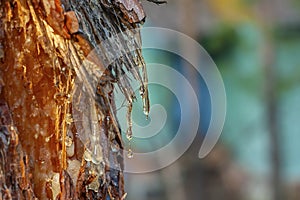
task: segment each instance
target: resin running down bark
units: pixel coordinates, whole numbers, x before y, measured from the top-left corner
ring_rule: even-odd
[[[148,116],[149,108],[146,67],[141,52],[141,44],[139,27],[146,17],[139,0],[91,0],[87,1],[63,0],[2,0],[0,4],[0,98],[0,113],[1,117],[0,130],[0,199],[125,199],[123,172],[123,145],[121,133],[116,115],[116,108],[114,100],[114,90],[117,85],[125,97],[128,104],[128,125],[127,138],[132,139],[131,116],[132,104],[136,97],[129,79],[130,75],[140,83],[140,94],[144,103],[144,113]]]

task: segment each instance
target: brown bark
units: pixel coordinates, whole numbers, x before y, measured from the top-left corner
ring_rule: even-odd
[[[141,5],[136,1],[135,10],[128,15],[128,11],[121,1],[108,2],[95,0],[85,1],[66,0],[62,1],[56,0],[1,0],[0,5],[0,73],[1,80],[0,113],[0,199],[108,199],[122,199],[126,196],[123,184],[123,145],[119,127],[115,115],[115,108],[113,94],[114,86],[116,82],[130,104],[135,97],[123,68],[125,67],[141,84],[143,98],[147,100],[147,78],[141,76],[137,65],[141,65],[145,71],[145,67],[140,51],[139,30],[133,30],[144,17]],[[107,39],[116,34],[114,41],[106,43]],[[122,57],[112,58],[108,55],[119,55],[121,51]],[[98,44],[102,48],[94,49]],[[144,105],[147,110],[149,105]],[[96,75],[100,71],[101,76]],[[87,90],[91,87],[92,91]]]

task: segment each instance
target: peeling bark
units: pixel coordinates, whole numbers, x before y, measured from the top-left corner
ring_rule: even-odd
[[[141,53],[141,45],[138,27],[145,17],[141,2],[131,0],[121,1],[92,0],[88,1],[64,0],[1,0],[0,5],[0,114],[0,199],[124,199],[126,195],[124,191],[123,168],[123,146],[121,133],[116,116],[113,91],[117,85],[127,99],[130,110],[136,95],[131,87],[128,74],[132,75],[140,84],[141,95],[144,101],[144,110],[147,115],[149,108],[146,68]],[[132,131],[129,124],[128,130]]]

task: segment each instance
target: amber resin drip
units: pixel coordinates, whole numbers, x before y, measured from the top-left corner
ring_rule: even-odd
[[[128,102],[128,112],[127,116],[128,124],[127,137],[132,138],[132,122],[131,118],[132,104],[136,97],[130,82],[129,74],[140,83],[140,94],[143,100],[144,112],[148,116],[149,106],[146,69],[144,61],[141,55],[141,45],[138,27],[145,17],[140,1],[116,1],[96,0],[82,1],[68,0],[64,1],[54,0],[12,0],[0,2],[0,116],[0,199],[125,199],[123,172],[123,145],[121,132],[116,115],[116,110],[114,96],[115,87],[119,87]],[[130,147],[128,156],[132,158],[132,151]]]

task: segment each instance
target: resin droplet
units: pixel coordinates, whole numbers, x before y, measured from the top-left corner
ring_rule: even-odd
[[[143,98],[143,109],[144,113],[148,119],[148,117],[150,108],[148,107],[150,107],[149,104],[149,100],[148,95],[145,95]]]
[[[73,142],[71,137],[70,136],[66,136],[65,143],[66,146],[69,147],[71,146]]]
[[[132,128],[130,126],[127,130],[126,134],[126,138],[130,141],[132,140],[133,136],[132,132]]]
[[[93,154],[92,157],[92,162],[95,164],[100,164],[100,163],[103,159],[102,152],[100,144],[96,144],[94,148]]]
[[[127,153],[127,157],[130,159],[131,158],[133,158],[133,152],[130,148]]]
[[[75,152],[75,144],[74,146],[73,142],[71,146],[67,146],[66,150],[68,158],[69,157],[70,157],[74,156]]]
[[[140,96],[143,98],[145,91],[145,89],[143,85],[141,86],[140,87],[140,91],[139,89],[140,93]]]
[[[66,122],[69,126],[72,122],[73,124],[73,119],[71,114],[66,114]]]
[[[66,95],[67,101],[67,102],[69,105],[72,101],[71,95],[69,94]]]
[[[50,141],[51,137],[50,135],[50,137],[46,137],[45,140],[46,144],[47,143]]]
[[[132,103],[129,103],[127,113],[127,117],[126,115],[127,119],[127,125],[128,127],[126,132],[126,136],[129,141],[131,140],[133,136],[132,133],[132,119],[131,115],[132,111]]]
[[[116,153],[120,151],[120,147],[118,143],[114,140],[113,142],[112,140],[111,147],[112,152]]]
[[[149,113],[148,109],[145,109],[144,107],[144,114],[146,115],[146,119],[148,119]]]
[[[90,151],[89,150],[85,150],[84,155],[83,154],[84,159],[88,162],[91,162],[92,160],[92,155]]]
[[[101,162],[98,166],[97,171],[98,169],[98,173],[101,177],[104,173],[105,171],[105,163],[106,162],[102,161]]]
[[[92,190],[97,193],[99,189],[100,185],[98,181],[98,175],[97,178],[93,179],[95,180],[89,184],[88,188],[91,190]]]
[[[142,85],[141,87],[140,85],[140,93],[143,103],[143,111],[146,116],[147,120],[148,118],[150,107],[149,103],[148,90],[146,85]]]

